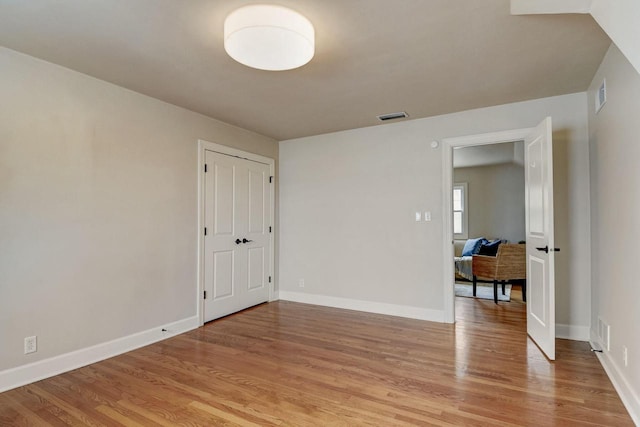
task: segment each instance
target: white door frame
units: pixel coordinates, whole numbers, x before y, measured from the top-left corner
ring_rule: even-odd
[[[455,278],[453,261],[454,255],[452,215],[453,157],[453,148],[486,145],[519,141],[523,141],[528,134],[532,132],[533,128],[520,128],[511,130],[450,138],[444,138],[441,142],[442,146],[443,172],[442,180],[443,184],[443,241],[444,267],[443,271],[444,319],[445,323],[455,323],[455,290],[453,284]]]
[[[275,160],[267,157],[237,149],[216,143],[210,142],[203,140],[198,140],[198,167],[197,171],[198,181],[198,211],[197,234],[198,238],[197,261],[197,289],[196,300],[197,314],[200,326],[204,325],[204,300],[203,296],[204,288],[204,233],[205,211],[205,179],[204,175],[205,155],[205,151],[212,151],[223,154],[240,158],[258,162],[269,165],[270,176],[274,177],[275,182]],[[268,262],[269,274],[272,279],[269,285],[269,301],[273,301],[276,280],[274,272],[275,256],[274,247],[275,249],[275,183],[270,193],[270,212],[272,232],[270,242],[270,258]]]

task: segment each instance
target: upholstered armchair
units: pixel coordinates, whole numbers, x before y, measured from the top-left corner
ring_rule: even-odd
[[[497,256],[473,255],[472,260],[473,286],[473,295],[476,296],[476,288],[478,279],[493,281],[494,289],[494,302],[498,304],[498,282],[501,282],[503,295],[505,292],[505,282],[513,280],[524,280],[522,285],[523,299],[526,302],[526,245],[522,244],[501,244],[498,249]]]

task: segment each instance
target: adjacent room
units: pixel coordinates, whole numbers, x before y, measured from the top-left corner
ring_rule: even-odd
[[[638,236],[640,131],[640,4],[634,0],[479,1],[287,0],[257,3],[249,0],[63,0],[0,1],[0,425],[394,425],[640,425],[640,309],[632,259]]]
[[[512,289],[517,293],[519,302],[525,302],[526,269],[525,248],[516,246],[504,247],[498,256],[500,245],[525,244],[525,204],[524,141],[499,144],[490,144],[477,147],[464,147],[453,150],[453,226],[455,254],[455,279],[454,284],[456,297],[472,297],[510,302]],[[476,268],[483,267],[478,262],[482,259],[488,269],[480,272],[473,270],[473,255],[492,258],[476,258]],[[492,282],[500,277],[500,293],[494,292]],[[472,289],[474,277],[476,275],[476,290]],[[501,271],[496,270],[494,264],[499,264]],[[503,249],[509,248],[511,253]]]

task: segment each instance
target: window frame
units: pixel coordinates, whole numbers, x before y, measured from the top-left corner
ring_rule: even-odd
[[[459,183],[454,183],[452,189],[452,230],[454,239],[460,240],[464,240],[468,239],[468,195],[468,182],[461,182]],[[454,210],[453,193],[458,189],[462,189],[462,210]],[[462,233],[455,233],[455,223],[454,216],[456,212],[462,212]]]

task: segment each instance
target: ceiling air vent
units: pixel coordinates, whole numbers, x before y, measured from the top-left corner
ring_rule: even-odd
[[[398,112],[394,113],[385,114],[377,116],[377,118],[381,121],[386,121],[398,119],[405,118],[409,117],[407,113],[405,112]]]

